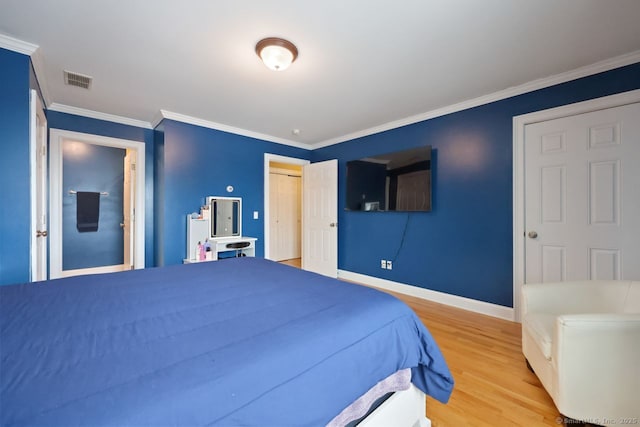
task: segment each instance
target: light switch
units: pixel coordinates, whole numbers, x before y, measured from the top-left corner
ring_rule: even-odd
[[[254,211],[253,214],[253,219],[259,219],[259,215],[258,211]]]

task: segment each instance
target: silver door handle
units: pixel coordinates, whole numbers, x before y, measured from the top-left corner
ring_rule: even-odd
[[[337,222],[333,222],[328,225],[331,227],[337,227]]]
[[[538,237],[538,235],[536,231],[531,231],[528,233],[528,237],[532,239],[534,239]]]
[[[125,228],[125,223],[120,223],[120,227],[123,228]]]

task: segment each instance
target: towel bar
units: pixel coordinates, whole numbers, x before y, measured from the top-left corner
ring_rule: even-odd
[[[100,192],[100,195],[105,196],[109,196],[109,193],[107,192]],[[75,190],[69,190],[69,194],[77,194],[77,191]]]

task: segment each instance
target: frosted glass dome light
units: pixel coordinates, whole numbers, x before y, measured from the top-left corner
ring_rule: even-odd
[[[259,41],[256,46],[256,52],[268,68],[275,71],[284,71],[297,58],[298,52],[296,47],[290,42],[286,40],[278,38],[270,37]]]

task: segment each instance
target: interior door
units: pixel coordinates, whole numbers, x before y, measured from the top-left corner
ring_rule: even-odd
[[[136,153],[134,150],[127,149],[124,159],[123,203],[123,221],[120,225],[123,231],[124,252],[123,263],[126,268],[133,269],[134,263],[133,257],[134,251],[134,239],[132,235],[132,230],[134,230],[134,225],[135,217],[134,213],[135,199],[135,173],[136,163],[135,159]]]
[[[527,125],[525,129],[525,283],[591,279],[640,279],[640,199],[638,195],[640,180],[640,103],[628,105]]]
[[[278,173],[270,173],[270,259],[278,261],[300,258],[301,254],[300,240],[301,216],[301,177]]]
[[[276,261],[284,260],[281,253],[281,236],[279,224],[279,210],[280,206],[279,193],[279,174],[270,173],[269,178],[269,197],[270,209],[269,222],[270,232],[269,239],[270,259]]]
[[[303,235],[302,268],[311,271],[337,278],[337,159],[310,164],[303,166],[303,183],[302,187],[303,199]]]
[[[48,239],[47,220],[47,122],[42,103],[35,90],[30,91],[30,132],[32,156],[33,161],[32,166],[33,170],[32,177],[33,182],[32,187],[32,224],[31,281],[47,280],[47,243]]]

